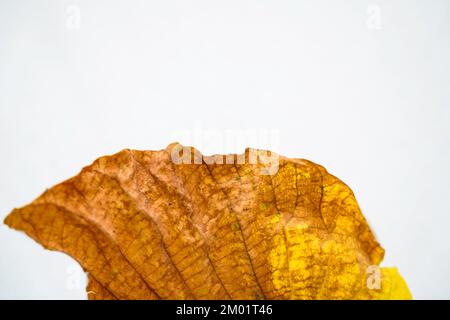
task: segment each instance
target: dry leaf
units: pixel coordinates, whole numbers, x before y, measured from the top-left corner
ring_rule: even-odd
[[[371,231],[360,210],[352,192],[345,184],[318,165],[306,160],[289,158],[248,148],[243,155],[202,157],[197,150],[171,144],[163,151],[125,150],[111,156],[101,157],[74,177],[51,188],[27,206],[12,211],[4,222],[12,228],[24,231],[47,249],[62,251],[75,258],[88,273],[89,282],[87,290],[89,299],[406,299],[411,298],[408,288],[395,268],[379,268],[384,252]],[[266,159],[277,159],[276,164]]]

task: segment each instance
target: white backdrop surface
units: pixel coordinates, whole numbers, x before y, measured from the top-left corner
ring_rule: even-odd
[[[305,158],[321,164],[352,188],[366,217],[386,251],[384,266],[397,266],[409,285],[415,299],[450,298],[450,113],[450,1],[419,1],[407,0],[375,1],[354,0],[276,1],[111,1],[1,0],[0,5],[0,216],[2,220],[14,208],[27,204],[47,188],[72,176],[99,156],[117,152],[124,148],[159,150],[174,141],[197,146],[203,153],[242,152],[245,146],[268,148],[287,156]],[[85,299],[85,276],[74,260],[62,253],[46,251],[23,234],[0,225],[0,298]]]

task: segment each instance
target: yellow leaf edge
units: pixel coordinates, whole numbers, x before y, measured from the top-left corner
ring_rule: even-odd
[[[401,275],[396,267],[381,267],[381,278],[382,282],[380,290],[374,290],[373,299],[380,300],[412,300],[413,298],[411,293],[404,279]]]

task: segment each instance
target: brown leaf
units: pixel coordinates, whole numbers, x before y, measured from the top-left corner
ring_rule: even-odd
[[[112,156],[101,157],[74,177],[51,188],[27,206],[12,211],[4,222],[11,227],[24,232],[48,249],[65,252],[75,258],[89,274],[88,295],[89,299],[345,299],[410,298],[409,290],[395,268],[377,268],[385,254],[362,215],[352,192],[345,184],[318,165],[306,160],[290,159],[250,148],[242,155],[204,157],[196,150],[172,143],[165,150],[157,151],[124,150]]]

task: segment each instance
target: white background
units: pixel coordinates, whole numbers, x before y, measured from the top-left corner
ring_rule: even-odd
[[[242,130],[274,130],[277,142],[269,148],[286,156],[307,158],[323,165],[353,189],[364,213],[386,251],[385,265],[397,266],[409,285],[414,298],[450,298],[450,152],[450,1],[351,1],[347,0],[311,1],[212,1],[26,1],[0,0],[0,219],[4,218],[13,208],[27,204],[47,188],[72,176],[99,156],[128,148],[153,150],[163,148],[171,142],[194,143],[206,154],[218,152],[242,152],[245,146],[268,148],[263,138],[252,140]],[[26,236],[1,225],[0,230],[0,298],[85,298],[85,277],[74,260],[64,254],[45,250]],[[235,145],[226,145],[220,137],[227,132],[234,134]]]

